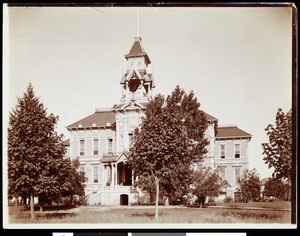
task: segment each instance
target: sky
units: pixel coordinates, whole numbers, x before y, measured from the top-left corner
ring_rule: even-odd
[[[262,178],[271,176],[272,172],[263,161],[261,143],[269,141],[264,130],[269,123],[274,123],[277,109],[281,108],[286,112],[291,108],[292,84],[292,9],[279,7],[225,7],[141,8],[132,7],[116,8],[106,7],[64,8],[60,7],[42,8],[15,7],[7,9],[5,43],[5,77],[3,89],[4,103],[4,126],[7,125],[8,113],[17,104],[17,97],[22,97],[29,82],[33,84],[36,94],[47,108],[48,112],[59,116],[57,131],[64,134],[65,138],[69,137],[66,126],[94,113],[96,107],[111,107],[119,102],[121,95],[121,87],[119,83],[126,67],[124,55],[128,53],[136,35],[141,36],[143,46],[152,62],[149,69],[154,75],[156,87],[153,94],[169,95],[178,84],[187,92],[193,90],[201,105],[201,109],[218,119],[219,125],[234,124],[252,135],[249,150],[249,168],[256,168]]]

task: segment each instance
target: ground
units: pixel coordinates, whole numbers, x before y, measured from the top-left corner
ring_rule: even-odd
[[[167,207],[161,206],[159,209],[159,219],[158,223],[182,223],[186,224],[193,223],[204,223],[208,224],[219,223],[247,223],[251,224],[272,223],[279,223],[290,224],[290,202],[269,202],[267,203],[253,203],[243,204],[239,203],[225,204],[221,206],[214,206],[203,208],[196,208],[176,206]],[[74,208],[60,210],[56,209],[46,208],[44,212],[35,211],[36,219],[31,220],[29,211],[26,207],[20,206],[9,206],[9,223],[51,223],[67,224],[86,223],[112,223],[116,224],[149,223],[156,223],[154,217],[154,206],[143,207],[139,206],[125,206],[121,207],[101,206],[82,206]]]

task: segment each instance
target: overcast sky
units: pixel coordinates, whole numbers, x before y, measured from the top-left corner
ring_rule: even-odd
[[[153,71],[156,85],[154,93],[169,94],[177,84],[187,91],[193,90],[201,104],[201,109],[219,119],[219,125],[233,124],[253,135],[249,148],[250,168],[257,168],[261,178],[270,176],[271,172],[263,162],[261,143],[268,141],[264,129],[270,123],[274,123],[276,111],[280,106],[286,112],[291,106],[292,26],[291,8],[245,8],[208,8],[193,8],[139,8],[139,34],[142,38],[142,43],[152,62],[150,70]],[[124,55],[129,52],[137,31],[137,8],[9,8],[8,15],[8,71],[4,86],[5,109],[11,110],[16,104],[18,96],[22,95],[30,81],[33,85],[36,93],[49,111],[60,117],[57,130],[68,138],[66,126],[93,113],[96,107],[110,107],[119,102],[121,95],[120,79],[126,66]]]

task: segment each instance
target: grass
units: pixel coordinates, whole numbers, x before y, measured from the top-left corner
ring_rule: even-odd
[[[272,202],[258,202],[240,203],[221,203],[216,205],[221,205],[227,207],[253,207],[258,208],[275,209],[281,210],[286,209],[291,209],[291,202],[285,201],[276,201]]]
[[[36,218],[33,220],[30,219],[30,212],[25,207],[9,207],[10,223],[40,223],[71,224],[104,223],[125,224],[138,223],[144,224],[151,223],[156,223],[154,217],[154,208],[111,208],[81,207],[67,210],[40,212],[35,212]],[[187,224],[192,223],[224,224],[225,223],[255,223],[259,224],[264,223],[290,223],[290,211],[285,211],[267,210],[269,211],[259,210],[231,209],[207,208],[165,208],[161,207],[159,210],[159,219],[158,223],[168,223],[172,224],[181,223]]]

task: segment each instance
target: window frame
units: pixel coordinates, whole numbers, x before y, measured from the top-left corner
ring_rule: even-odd
[[[85,139],[80,139],[79,142],[79,156],[84,156],[85,154]]]
[[[98,165],[94,165],[93,168],[93,183],[99,183],[99,166]],[[96,176],[95,174],[95,170],[97,170]]]
[[[94,138],[93,141],[93,154],[94,156],[98,156],[99,154],[99,139],[98,138]],[[94,142],[97,140],[97,143]]]
[[[234,146],[234,157],[236,158],[240,158],[241,156],[241,144],[239,143],[235,143]],[[237,144],[239,148],[238,149],[236,148]],[[238,154],[237,152],[238,150]]]
[[[220,146],[219,145],[220,149],[220,159],[225,159],[226,155],[226,144],[224,143],[219,144]],[[224,148],[224,155],[222,155],[222,145]]]

